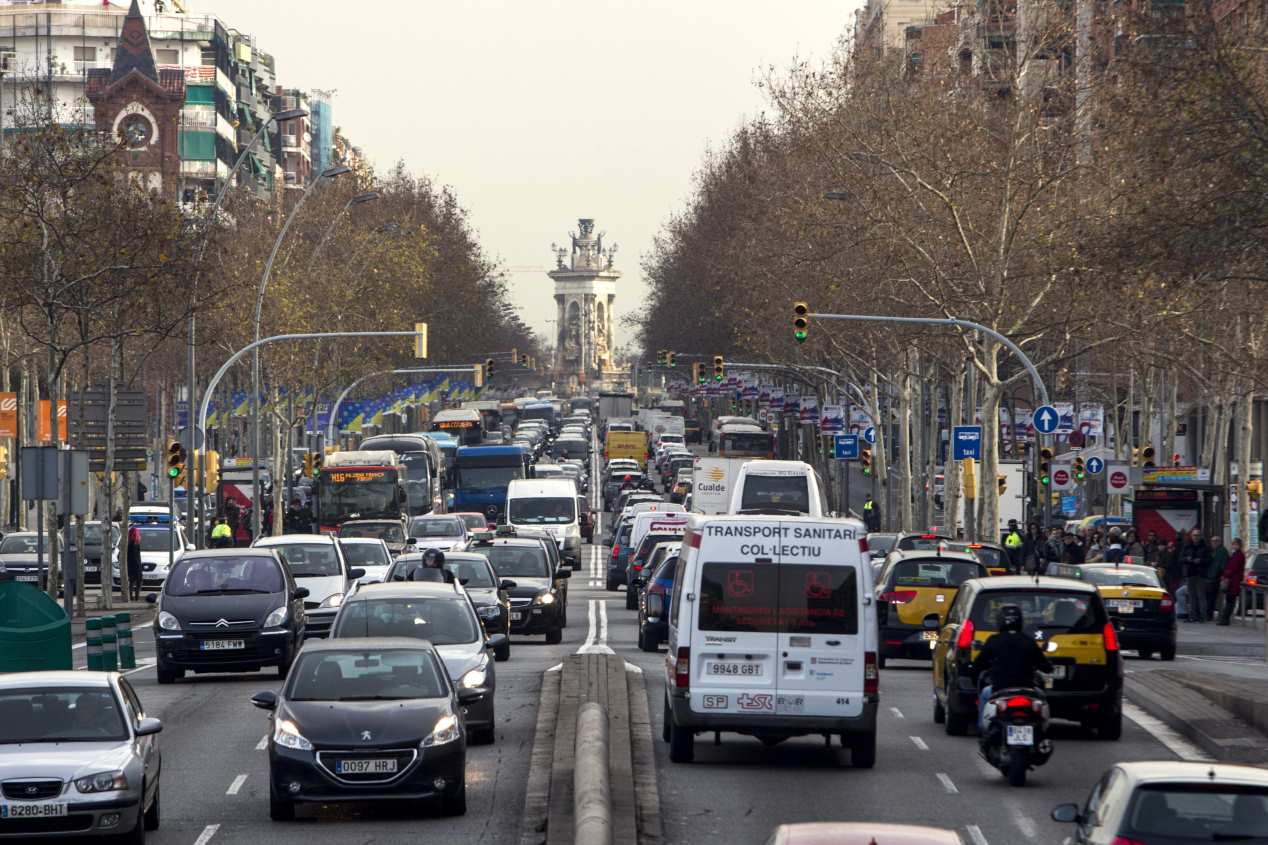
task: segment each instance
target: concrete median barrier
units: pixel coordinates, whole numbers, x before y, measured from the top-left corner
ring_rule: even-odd
[[[574,842],[578,845],[611,845],[612,839],[611,799],[608,767],[609,747],[608,715],[604,707],[596,702],[588,702],[579,708],[576,721],[575,761],[573,777],[574,821]]]

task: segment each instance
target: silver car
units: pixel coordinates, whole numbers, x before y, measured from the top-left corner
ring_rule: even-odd
[[[47,573],[47,565],[41,566],[41,560],[37,555],[37,534],[33,532],[12,532],[0,540],[0,572],[13,576],[14,580],[27,583],[38,588],[43,588]],[[43,560],[46,564],[50,553],[49,546],[49,539],[44,537]]]
[[[50,671],[0,675],[0,841],[79,836],[122,836],[124,842],[143,843],[146,832],[159,827],[160,720],[146,716],[138,697],[122,674]]]

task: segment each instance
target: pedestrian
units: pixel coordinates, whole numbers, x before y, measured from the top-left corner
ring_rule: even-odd
[[[1207,604],[1205,608],[1207,621],[1213,620],[1218,609],[1217,605],[1220,594],[1220,582],[1224,575],[1229,559],[1229,553],[1222,541],[1222,537],[1214,534],[1210,539],[1210,560],[1204,574],[1206,589]]]
[[[1067,532],[1064,536],[1064,544],[1059,562],[1075,565],[1083,564],[1086,560],[1084,551],[1077,541],[1076,537],[1073,533]]]
[[[232,546],[232,532],[225,518],[221,517],[216,517],[211,533],[211,541],[210,545],[214,548],[226,548]]]
[[[1241,594],[1245,567],[1245,558],[1240,537],[1231,541],[1232,551],[1228,556],[1228,560],[1221,577],[1219,586],[1223,597],[1224,604],[1217,625],[1228,626],[1237,601]]]
[[[1046,541],[1037,523],[1031,522],[1027,526],[1023,551],[1023,565],[1027,573],[1037,573],[1040,569],[1040,561]]]
[[[310,513],[302,507],[302,501],[298,498],[293,498],[284,517],[283,529],[286,534],[305,534],[312,533],[312,518]]]
[[[1122,563],[1126,553],[1122,538],[1117,528],[1111,528],[1105,546],[1102,551],[1101,556],[1104,561],[1116,564]]]
[[[1146,550],[1144,545],[1140,540],[1138,535],[1134,529],[1129,529],[1125,536],[1125,557],[1130,557],[1133,564],[1141,565],[1145,564],[1147,560]]]
[[[1176,538],[1172,538],[1163,545],[1159,553],[1159,565],[1162,575],[1162,582],[1173,592],[1177,592],[1185,582],[1183,567],[1179,559],[1179,549],[1180,541]]]
[[[141,533],[139,527],[133,525],[129,530],[126,562],[129,585],[129,595],[125,598],[134,601],[140,601],[140,595],[142,576],[141,543]]]
[[[1159,539],[1155,531],[1149,531],[1144,544],[1144,552],[1146,563],[1155,567],[1159,564],[1162,554],[1166,547]]]
[[[1048,540],[1044,547],[1044,555],[1040,562],[1041,566],[1039,574],[1044,574],[1047,570],[1049,564],[1061,562],[1064,554],[1065,542],[1062,532],[1059,528],[1054,527],[1049,530]]]
[[[1024,539],[1018,526],[1016,519],[1009,519],[1007,530],[1003,538],[1003,545],[1007,554],[1009,571],[1013,574],[1019,573],[1022,568]]]
[[[1206,591],[1205,576],[1210,560],[1210,548],[1197,528],[1194,528],[1178,550],[1178,558],[1186,581],[1188,600],[1188,621],[1192,623],[1204,623],[1206,616]]]
[[[879,508],[874,501],[872,496],[869,495],[864,502],[863,506],[863,517],[866,528],[870,532],[879,531],[880,523],[880,513]]]

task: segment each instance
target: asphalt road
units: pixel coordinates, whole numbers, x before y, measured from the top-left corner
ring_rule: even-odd
[[[879,754],[875,770],[853,770],[843,749],[825,747],[821,739],[793,740],[768,749],[752,739],[727,734],[716,748],[709,737],[699,737],[694,765],[672,764],[660,738],[664,653],[646,654],[636,648],[635,612],[624,610],[623,596],[602,589],[606,548],[585,547],[582,569],[570,580],[570,624],[560,645],[546,647],[539,638],[513,642],[511,661],[498,664],[497,743],[468,749],[468,811],[465,817],[450,820],[427,808],[351,804],[305,809],[295,823],[274,823],[268,818],[264,712],[250,706],[251,694],[280,685],[272,673],[187,677],[176,685],[159,687],[154,679],[152,637],[148,628],[135,634],[140,667],[130,675],[149,713],[163,719],[162,827],[150,840],[177,845],[316,843],[514,843],[518,839],[542,674],[578,649],[611,650],[642,669],[647,678],[666,840],[672,843],[762,843],[781,821],[864,820],[930,824],[957,829],[972,844],[1059,843],[1069,830],[1048,820],[1056,803],[1081,800],[1100,773],[1115,761],[1196,756],[1196,751],[1142,714],[1133,712],[1120,742],[1089,741],[1072,727],[1056,730],[1054,757],[1021,789],[1014,789],[976,756],[976,739],[949,737],[933,722],[928,664],[894,661],[882,673]]]

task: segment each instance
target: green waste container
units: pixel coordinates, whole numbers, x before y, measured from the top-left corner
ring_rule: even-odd
[[[63,609],[44,592],[30,585],[13,581],[0,581],[0,672],[13,672],[73,669],[71,624]]]

